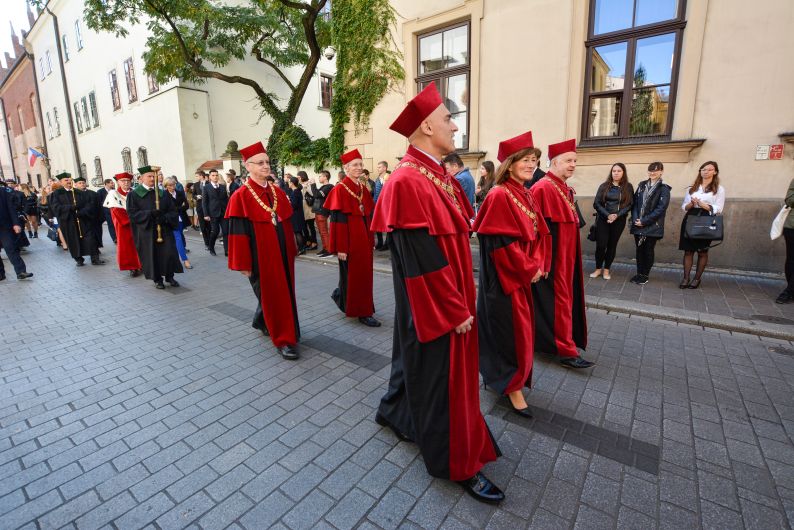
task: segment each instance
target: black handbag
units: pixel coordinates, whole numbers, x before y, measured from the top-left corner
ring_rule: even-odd
[[[578,215],[579,223],[579,229],[583,228],[586,224],[586,222],[584,218],[578,205],[578,202],[575,201],[574,203],[577,215]]]
[[[688,215],[685,224],[685,236],[690,239],[711,241],[721,243],[724,237],[724,232],[723,217],[720,215],[715,216],[707,215]]]
[[[304,194],[304,199],[308,207],[309,206],[310,207],[314,205],[315,200],[314,196],[310,193],[306,193],[308,194]]]
[[[594,224],[590,226],[589,232],[587,236],[588,241],[596,242],[597,239],[596,234],[596,227],[595,222]]]

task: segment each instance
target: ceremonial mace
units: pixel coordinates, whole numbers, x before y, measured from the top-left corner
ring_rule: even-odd
[[[155,175],[154,189],[155,193],[155,210],[159,213],[160,208],[159,191],[158,173],[161,168],[158,166],[150,166]],[[161,225],[158,223],[156,224],[157,232],[157,237],[156,242],[161,243],[163,242]]]
[[[75,209],[75,214],[78,228],[79,238],[82,239],[83,237],[80,220],[76,210]],[[76,208],[77,204],[76,200],[76,196],[74,187],[74,183],[71,192],[73,199],[73,204]]]

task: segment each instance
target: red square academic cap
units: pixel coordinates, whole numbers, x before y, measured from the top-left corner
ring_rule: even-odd
[[[240,150],[244,162],[251,157],[260,154],[267,153],[265,148],[261,142],[257,142]]]
[[[498,152],[497,159],[502,162],[512,155],[522,150],[534,147],[531,130],[513,138],[500,142]]]
[[[437,108],[442,104],[442,99],[436,87],[435,82],[431,82],[428,86],[409,102],[405,108],[391,125],[389,129],[393,130],[406,137],[410,137],[427,117]]]
[[[343,165],[344,165],[356,159],[364,159],[357,148],[347,152],[341,155],[340,159]]]
[[[123,179],[128,179],[132,180],[133,179],[133,175],[127,172],[117,173],[113,178],[117,181]]]
[[[571,139],[555,144],[549,145],[548,150],[548,154],[549,160],[551,160],[559,155],[563,153],[570,152],[576,152],[576,144],[575,139]]]

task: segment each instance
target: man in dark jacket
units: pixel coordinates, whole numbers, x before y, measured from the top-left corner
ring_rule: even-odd
[[[117,238],[114,225],[113,223],[110,209],[104,207],[104,203],[110,191],[112,191],[115,187],[115,183],[113,179],[105,179],[103,188],[97,191],[97,198],[101,213],[98,227],[100,240],[99,245],[101,248],[102,223],[106,222],[108,227],[108,231],[115,245]]]
[[[20,255],[16,242],[17,235],[21,233],[23,226],[19,218],[16,213],[16,206],[13,195],[13,190],[4,186],[0,186],[0,245],[5,251],[10,261],[13,266],[18,279],[22,280],[32,276],[34,274],[26,272],[26,266]],[[0,258],[0,281],[6,280],[5,269],[2,261]]]
[[[228,223],[225,217],[226,209],[228,202],[228,192],[225,184],[219,182],[219,175],[217,170],[211,170],[209,174],[209,182],[204,185],[202,201],[203,199],[204,220],[210,223],[211,230],[208,245],[210,254],[215,256],[215,244],[219,234],[222,230],[223,238],[224,255],[228,256]]]
[[[90,255],[92,264],[99,265],[106,263],[100,258],[93,228],[94,210],[95,205],[85,193],[75,189],[73,179],[69,173],[61,173],[57,177],[63,187],[56,190],[49,196],[50,214],[58,220],[59,227],[67,243],[68,250],[78,266],[84,266],[84,256]],[[82,176],[77,176],[74,180],[84,180]]]
[[[200,230],[205,244],[205,248],[209,250],[210,225],[205,220],[203,206],[203,188],[207,178],[206,174],[200,170],[195,173],[196,179],[192,185],[193,187],[193,195],[195,203],[195,213],[198,219]]]
[[[103,230],[102,225],[104,221],[104,198],[100,198],[98,192],[94,191],[87,187],[87,182],[83,179],[75,181],[75,188],[78,190],[83,192],[88,198],[89,202],[93,205],[92,210],[93,211],[91,228],[94,233],[98,248],[103,248],[103,244],[102,240],[103,234]]]

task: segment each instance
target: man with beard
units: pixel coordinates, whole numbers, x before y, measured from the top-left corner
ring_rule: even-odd
[[[339,262],[339,283],[332,296],[338,307],[349,317],[357,317],[360,322],[369,327],[378,327],[382,324],[372,316],[374,312],[373,291],[373,249],[374,239],[369,227],[374,205],[370,192],[361,179],[363,172],[362,155],[355,149],[342,155],[341,159],[346,176],[329,193],[324,206],[330,213],[330,229],[329,252],[337,255]]]
[[[103,206],[111,212],[111,224],[115,229],[117,248],[117,263],[121,271],[128,270],[131,277],[137,277],[140,273],[142,266],[136,250],[129,217],[126,208],[127,196],[130,190],[133,176],[129,173],[124,172],[115,175],[114,179],[118,182],[118,189],[110,188]]]
[[[230,197],[226,215],[229,225],[229,248],[228,269],[239,271],[248,278],[258,302],[252,326],[268,336],[282,357],[289,360],[298,360],[297,343],[300,336],[294,284],[294,263],[297,251],[291,223],[292,208],[285,192],[269,181],[270,173],[269,158],[261,141],[239,150],[250,178]]]
[[[74,181],[85,181],[80,175],[73,180],[70,174],[65,172],[56,176],[62,186],[49,196],[50,213],[57,218],[60,229],[67,243],[68,250],[78,266],[84,266],[84,256],[90,255],[92,265],[100,265],[106,262],[99,258],[99,252],[93,228],[95,204],[88,195],[81,191],[75,189]]]
[[[173,287],[178,287],[179,283],[174,279],[174,274],[183,272],[182,264],[178,256],[173,232],[178,226],[178,213],[170,195],[163,192],[155,182],[158,166],[145,166],[138,169],[140,176],[137,184],[127,196],[127,213],[132,224],[135,244],[145,277],[153,281],[157,289],[164,289],[163,277]],[[155,197],[156,192],[160,197]]]
[[[481,502],[500,503],[505,495],[480,471],[485,464],[496,459],[500,453],[480,411],[477,325],[475,321],[476,297],[469,240],[473,211],[459,183],[444,170],[443,157],[454,151],[454,133],[458,130],[435,85],[431,84],[411,101],[389,128],[408,138],[411,145],[380,194],[372,224],[373,231],[388,232],[392,260],[395,297],[395,317],[391,374],[388,389],[381,401],[375,420],[381,425],[390,427],[399,438],[416,440],[428,471],[433,476],[459,482],[466,492]]]

